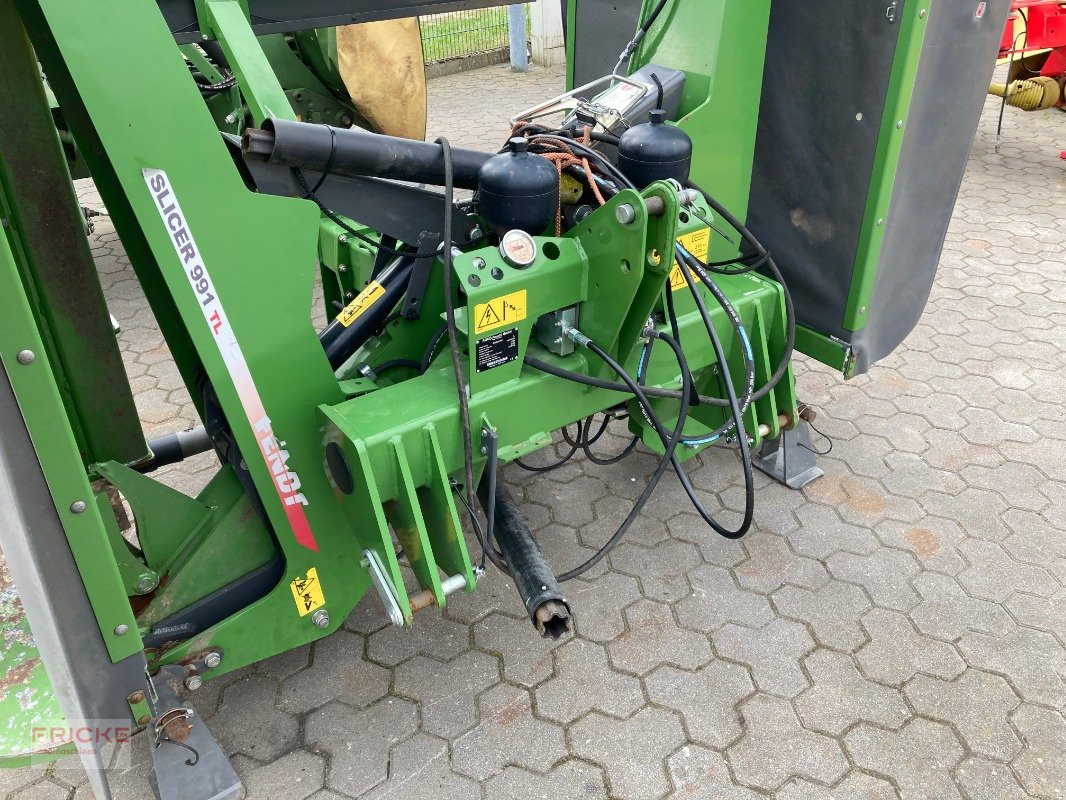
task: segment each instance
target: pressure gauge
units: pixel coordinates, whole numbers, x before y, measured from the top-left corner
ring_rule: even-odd
[[[502,237],[500,245],[500,252],[505,261],[516,269],[526,269],[532,266],[536,260],[538,253],[537,244],[531,235],[521,230],[514,229],[508,232]]]

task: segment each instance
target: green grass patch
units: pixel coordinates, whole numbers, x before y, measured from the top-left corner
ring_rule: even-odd
[[[469,11],[427,16],[420,18],[425,63],[433,63],[509,47],[508,10],[504,7],[474,11]],[[527,7],[526,29],[529,35],[530,19]]]

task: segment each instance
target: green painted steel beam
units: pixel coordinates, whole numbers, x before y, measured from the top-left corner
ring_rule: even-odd
[[[252,30],[247,14],[247,7],[237,0],[203,0],[202,5],[203,18],[201,24],[209,27],[210,33],[219,43],[236,76],[254,123],[259,126],[269,118],[295,119],[295,115],[278,78]]]
[[[887,226],[891,224],[888,214],[894,188],[915,83],[931,10],[936,12],[934,0],[918,0],[904,4],[899,18],[900,32],[881,125],[862,231],[855,259],[855,267],[843,324],[846,329],[856,332],[864,327],[881,260],[881,250]]]

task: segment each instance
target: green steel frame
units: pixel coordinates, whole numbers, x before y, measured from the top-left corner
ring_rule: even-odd
[[[443,578],[460,574],[471,592],[477,582],[453,494],[464,469],[452,365],[440,355],[425,375],[398,382],[334,376],[307,313],[317,270],[322,270],[328,301],[349,297],[370,280],[373,256],[305,200],[256,194],[247,188],[219,134],[232,110],[246,107],[256,124],[270,117],[297,118],[298,98],[279,81],[281,37],[256,37],[239,0],[205,0],[197,5],[201,28],[220,42],[239,85],[205,104],[155,3],[115,0],[107,13],[71,0],[0,0],[1,45],[29,34],[65,119],[101,193],[195,405],[203,413],[203,382],[210,382],[242,452],[270,523],[263,524],[232,469],[224,466],[196,498],[187,497],[132,469],[144,454],[140,435],[118,449],[106,414],[82,412],[66,395],[85,357],[77,345],[49,333],[70,314],[27,279],[47,273],[18,244],[31,231],[12,185],[27,177],[0,137],[0,214],[16,223],[0,233],[0,296],[7,298],[0,320],[0,355],[18,396],[113,660],[142,651],[144,635],[182,610],[280,557],[284,576],[269,593],[194,636],[145,653],[151,670],[175,663],[192,665],[207,679],[327,635],[338,628],[370,586],[366,551],[384,565],[407,624],[413,609],[395,549],[401,544],[418,584],[443,609]],[[525,353],[587,375],[612,376],[582,351],[563,357],[544,350],[532,333],[538,317],[576,305],[582,330],[635,372],[646,321],[663,312],[675,239],[705,229],[711,211],[685,212],[675,188],[663,182],[642,192],[624,191],[564,236],[538,238],[540,258],[529,271],[511,268],[493,247],[461,253],[454,261],[458,323],[466,353],[478,472],[484,467],[482,431],[493,431],[503,462],[546,446],[554,430],[628,401],[623,394],[579,386],[523,366]],[[697,141],[697,175],[721,187],[724,201],[745,210],[765,31],[752,24],[750,3],[730,2],[709,11],[699,3],[679,3],[678,31],[699,28],[718,46],[717,66],[705,69],[707,51],[671,29],[650,36],[638,58],[666,60],[690,73],[681,124]],[[785,349],[786,323],[781,286],[750,273],[720,280],[752,337],[759,385],[769,377]],[[437,262],[419,322],[393,322],[366,353],[367,362],[420,357],[443,314],[443,276]],[[493,370],[477,371],[477,343],[500,332],[473,325],[477,307],[524,292],[524,315],[514,323],[520,357]],[[674,296],[685,348],[701,392],[719,394],[722,380],[693,299],[681,291]],[[744,420],[753,446],[778,435],[797,407],[791,372]],[[116,486],[133,507],[140,550],[129,549],[116,526],[107,495],[89,484],[97,478]],[[646,374],[649,386],[679,388],[679,369],[664,347],[655,349]],[[723,311],[709,303],[734,374],[743,373],[742,350]],[[702,435],[725,420],[722,409],[702,407],[694,409],[686,434]],[[115,91],[112,64],[90,44],[119,41],[126,85]],[[325,464],[329,446],[341,454],[354,479],[347,495]],[[27,106],[50,120],[48,102],[36,74]],[[726,107],[737,122],[710,140],[711,121]],[[635,412],[630,425],[652,450],[662,446]],[[735,256],[736,245],[713,234],[710,255]],[[30,367],[18,366],[17,352],[27,348],[42,354]],[[676,402],[655,401],[665,422],[677,415]],[[21,48],[22,73],[37,71],[28,47]],[[185,46],[183,52],[211,78],[210,64]],[[61,164],[62,152],[54,132],[47,138],[53,161]],[[86,248],[81,230],[67,231],[67,246]],[[615,212],[623,203],[634,209],[631,223]],[[758,0],[755,17],[763,22],[769,0]],[[215,667],[203,662],[207,651],[223,656]]]

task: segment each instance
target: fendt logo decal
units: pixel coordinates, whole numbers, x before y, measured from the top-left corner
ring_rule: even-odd
[[[274,482],[277,493],[298,543],[318,553],[318,546],[303,508],[309,503],[300,490],[301,482],[297,472],[289,466],[290,455],[285,442],[279,440],[275,434],[239,343],[229,323],[208,271],[165,172],[157,169],[144,169],[143,174],[174,248],[185,270],[187,279],[198,300],[206,322],[212,334],[260,447],[261,454]]]

